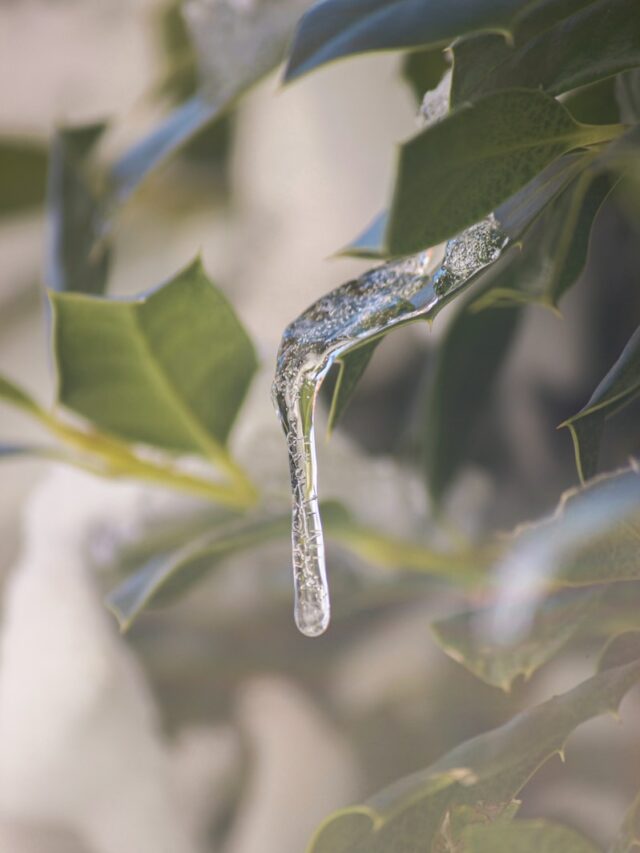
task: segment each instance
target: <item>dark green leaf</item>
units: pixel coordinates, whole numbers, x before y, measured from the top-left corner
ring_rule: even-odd
[[[454,57],[450,96],[450,105],[452,109],[472,99],[475,89],[480,87],[481,82],[489,78],[502,63],[513,58],[515,48],[499,35],[491,34],[483,34],[457,42],[452,48]]]
[[[425,93],[436,88],[449,66],[443,51],[438,49],[422,50],[409,52],[403,60],[402,69],[402,74],[412,90],[417,102],[421,103]]]
[[[474,738],[457,747],[429,768],[397,782],[364,805],[343,811],[328,820],[318,831],[310,846],[310,853],[412,853],[419,849],[429,850],[435,837],[453,810],[462,806],[481,807],[496,817],[507,808],[530,777],[553,755],[562,752],[566,740],[576,727],[593,717],[616,710],[623,697],[640,677],[640,663],[636,662],[602,672],[568,692],[521,713],[503,726]]]
[[[592,4],[595,0],[537,0],[537,2],[527,5],[517,20],[514,35],[514,42],[519,45],[526,42],[580,11],[583,8]]]
[[[523,187],[556,158],[573,149],[609,139],[618,132],[617,127],[577,124],[560,103],[540,91],[510,90],[487,96],[472,105],[461,107],[402,146],[392,205],[384,243],[387,255],[409,254],[439,243],[476,222]]]
[[[435,503],[439,502],[467,457],[474,430],[491,401],[491,394],[519,325],[521,311],[517,308],[490,310],[478,312],[472,309],[479,295],[475,292],[463,304],[449,324],[444,338],[437,350],[435,372],[426,401],[425,416],[424,462],[429,492]]]
[[[520,46],[499,45],[495,37],[487,36],[459,43],[455,48],[454,77],[451,100],[452,107],[488,93],[515,87],[540,88],[557,95],[611,76],[640,64],[640,21],[636,0],[598,0],[578,12],[532,38]],[[492,59],[487,61],[487,52]]]
[[[622,74],[617,77],[610,77],[592,84],[575,89],[564,98],[563,102],[575,119],[583,123],[598,124],[611,124],[624,121],[616,95],[616,82]]]
[[[53,290],[96,294],[100,294],[105,290],[111,252],[107,231],[105,203],[93,186],[90,178],[89,159],[93,149],[105,129],[103,123],[60,130],[56,135],[52,146],[48,186],[48,201],[50,224],[50,254],[46,278],[49,285]]]
[[[592,228],[602,205],[612,190],[615,182],[606,174],[598,174],[587,162],[582,172],[549,204],[540,217],[521,239],[521,250],[511,263],[498,265],[484,294],[477,302],[477,308],[484,308],[495,304],[507,306],[533,302],[556,308],[560,299],[581,275],[587,262]]]
[[[199,259],[163,286],[138,299],[117,301],[69,294],[52,294],[54,317],[54,346],[59,382],[58,397],[63,404],[105,430],[130,441],[143,442],[167,449],[219,457],[256,367],[256,356],[251,342],[225,297],[209,280]]]
[[[353,54],[388,49],[446,46],[459,36],[478,31],[494,31],[506,35],[511,32],[515,18],[529,3],[524,0],[462,0],[444,3],[438,0],[323,0],[312,7],[302,18],[297,28],[284,79],[292,80],[330,61]]]
[[[519,240],[550,203],[582,173],[593,160],[593,153],[581,151],[565,155],[555,160],[519,191],[496,209],[495,216],[502,228],[512,240]]]
[[[540,820],[522,821],[517,820],[512,822],[500,821],[492,825],[475,825],[465,830],[462,836],[463,844],[461,848],[465,853],[600,853],[594,844],[572,829]]]
[[[576,176],[580,174],[593,159],[591,154],[583,152],[577,152],[558,158],[537,175],[519,191],[496,209],[495,215],[501,227],[512,240],[518,240],[545,208]],[[388,228],[389,215],[385,211],[376,217],[366,230],[340,253],[344,255],[366,258],[380,258],[383,253],[385,234]]]
[[[619,358],[596,388],[587,404],[575,415],[565,421],[562,425],[569,428],[573,439],[578,471],[582,481],[589,479],[596,473],[600,442],[605,420],[623,408],[640,394],[640,327],[630,339]]]
[[[525,680],[560,651],[593,615],[601,593],[590,590],[566,590],[547,598],[543,603],[521,602],[513,606],[527,612],[514,614],[518,622],[530,623],[526,631],[513,642],[499,642],[492,634],[494,611],[490,608],[465,612],[435,623],[432,627],[437,641],[446,653],[488,684],[509,691],[516,678],[523,676]]]
[[[328,432],[332,431],[346,409],[360,380],[366,369],[376,348],[381,341],[377,340],[350,351],[341,357],[339,361],[339,371],[333,393],[328,422]]]
[[[204,575],[220,565],[223,560],[233,554],[254,548],[273,539],[287,536],[290,526],[290,513],[285,515],[250,519],[230,524],[200,536],[172,554],[156,556],[132,574],[107,597],[107,604],[116,617],[122,630],[127,630],[144,609],[155,604],[160,605],[172,600]]]
[[[45,193],[48,155],[46,146],[35,140],[4,137],[0,139],[0,218],[17,214],[39,205],[44,201]]]

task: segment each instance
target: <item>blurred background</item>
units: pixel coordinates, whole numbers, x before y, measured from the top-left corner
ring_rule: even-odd
[[[114,483],[42,462],[7,458],[0,469],[0,575],[3,591],[0,673],[0,850],[9,853],[302,853],[314,828],[333,810],[361,800],[400,776],[425,766],[461,740],[499,724],[519,710],[591,675],[597,645],[583,640],[508,695],[477,680],[444,654],[430,636],[429,623],[465,607],[469,599],[433,580],[372,567],[333,547],[328,554],[336,615],[328,635],[312,641],[297,634],[291,616],[287,537],[231,559],[168,606],[146,612],[123,638],[102,600],[117,578],[167,537],[175,544],[206,523],[208,510],[194,501],[135,483]],[[146,181],[117,216],[109,295],[137,294],[167,279],[201,253],[208,273],[229,298],[259,348],[261,368],[234,433],[233,446],[273,501],[286,506],[288,479],[285,445],[268,394],[282,329],[314,299],[367,268],[361,261],[332,258],[384,204],[392,181],[395,145],[418,128],[416,101],[400,74],[400,59],[392,54],[345,61],[283,89],[278,71],[254,88],[231,113]],[[626,214],[609,201],[599,215],[586,273],[562,303],[562,318],[538,307],[528,309],[492,397],[484,402],[464,465],[445,503],[446,528],[472,538],[552,511],[562,490],[577,484],[570,437],[555,427],[582,406],[629,339],[639,316],[640,242]],[[178,5],[150,0],[6,0],[0,6],[0,135],[46,147],[56,127],[107,119],[114,128],[105,145],[104,157],[136,140],[189,92],[194,71]],[[337,433],[326,443],[319,429],[322,497],[339,499],[367,522],[395,535],[443,540],[442,524],[430,510],[419,452],[434,354],[452,313],[447,309],[430,329],[423,323],[392,335],[379,348]],[[620,726],[602,718],[583,727],[570,743],[565,766],[554,759],[525,791],[523,813],[563,819],[602,844],[611,838],[637,785],[640,753],[629,723],[639,711],[637,695],[624,702]],[[47,403],[55,396],[43,285],[46,242],[44,207],[38,204],[0,221],[0,369]],[[637,406],[631,406],[608,428],[601,467],[619,466],[638,449]],[[0,440],[37,438],[36,427],[8,407],[0,406]]]

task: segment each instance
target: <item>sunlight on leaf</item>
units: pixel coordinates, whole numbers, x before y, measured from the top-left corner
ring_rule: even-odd
[[[582,125],[574,121],[562,104],[540,91],[509,90],[484,97],[472,105],[463,106],[404,144],[400,151],[394,194],[384,241],[385,252],[392,256],[412,253],[439,243],[480,219],[522,188],[555,159],[573,149],[604,141],[620,134],[619,126]]]
[[[286,80],[292,80],[328,62],[355,54],[379,50],[422,47],[447,46],[458,36],[478,31],[490,31],[509,34],[516,18],[529,3],[518,0],[464,0],[454,3],[443,3],[438,0],[396,0],[390,4],[387,0],[324,0],[315,5],[304,15],[297,28],[286,71]]]
[[[601,672],[569,691],[521,713],[502,726],[463,743],[427,769],[397,782],[362,806],[340,812],[320,826],[307,853],[413,853],[420,846],[429,850],[434,838],[453,809],[462,806],[493,808],[496,817],[507,808],[532,775],[552,756],[561,752],[568,737],[580,724],[596,716],[615,711],[628,691],[640,678],[640,662],[635,662]]]
[[[535,524],[525,525],[515,531],[494,569],[493,586],[495,593],[491,622],[491,643],[517,643],[528,635],[534,622],[536,610],[550,589],[640,579],[640,474],[631,467],[615,474],[597,478],[584,487],[571,490],[563,496],[554,515]]]
[[[257,365],[254,348],[227,300],[207,277],[199,259],[164,285],[137,299],[111,300],[68,294],[52,294],[54,317],[54,348],[59,381],[58,394],[60,402],[106,431],[127,440],[150,444],[167,450],[203,454],[218,460]]]
[[[594,615],[601,595],[600,591],[584,590],[567,590],[548,598],[534,607],[533,618],[528,611],[525,616],[530,623],[529,631],[513,643],[498,643],[491,639],[491,626],[494,614],[490,607],[457,614],[432,624],[432,629],[438,643],[449,656],[464,666],[480,679],[493,686],[509,691],[514,681],[522,675],[526,680],[538,669],[556,655],[581,629]],[[526,601],[518,605],[528,610],[530,606]]]

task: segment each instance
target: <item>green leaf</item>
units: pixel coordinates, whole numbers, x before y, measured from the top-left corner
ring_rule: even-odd
[[[629,853],[640,848],[640,793],[631,805],[626,815],[618,835],[613,844],[609,849],[609,853]]]
[[[222,7],[204,2],[192,2],[186,21],[198,61],[199,90],[176,109],[157,127],[123,154],[112,166],[110,178],[113,193],[119,201],[124,201],[149,174],[206,129],[224,117],[240,97],[281,62],[298,17],[308,5],[306,0],[271,0],[255,4],[250,8],[225,3]]]
[[[491,394],[519,326],[521,312],[519,308],[481,311],[474,311],[474,304],[486,287],[465,301],[450,322],[444,337],[437,350],[434,374],[425,405],[424,463],[429,492],[433,501],[438,503],[467,459],[474,430],[491,401]]]
[[[69,294],[51,294],[54,316],[54,349],[59,382],[58,393],[60,402],[104,430],[129,441],[142,442],[172,451],[202,454],[218,460],[256,367],[256,356],[250,340],[223,294],[213,285],[198,259],[166,284],[144,296],[130,300],[113,300]]]
[[[494,305],[509,306],[525,303],[537,303],[553,308],[582,274],[587,262],[593,225],[604,202],[611,192],[615,184],[608,174],[597,174],[595,167],[585,166],[582,171],[547,207],[521,239],[521,249],[509,264],[498,265],[491,277],[490,285],[475,305],[479,310]]]
[[[525,186],[496,209],[495,216],[501,227],[512,240],[517,241],[535,221],[541,213],[574,178],[582,172],[593,159],[593,155],[585,152],[576,152],[562,156],[554,161],[531,180]],[[388,228],[389,215],[386,211],[377,216],[358,238],[344,248],[340,254],[362,258],[378,259],[384,255],[385,234]],[[624,146],[625,160],[632,146]],[[627,134],[623,134],[618,141],[622,141]],[[614,169],[614,164],[610,162],[609,167]],[[617,143],[613,143],[606,151],[610,149]]]
[[[48,284],[53,290],[95,294],[101,294],[105,291],[111,253],[106,221],[106,201],[93,185],[89,169],[91,153],[104,131],[105,124],[96,124],[59,130],[52,144],[48,185],[48,202],[50,225],[50,253],[47,274]]]
[[[519,45],[527,42],[533,38],[579,12],[583,8],[592,4],[595,0],[538,0],[538,2],[528,5],[517,20],[514,35],[514,42]]]
[[[582,723],[596,716],[615,711],[628,690],[640,679],[640,662],[636,662],[601,672],[568,692],[521,713],[504,725],[461,744],[430,767],[395,783],[363,805],[339,812],[321,826],[310,845],[308,853],[412,853],[419,849],[429,850],[436,835],[453,810],[462,806],[480,807],[497,815],[507,808],[532,775],[553,755],[562,752],[566,739]]]
[[[640,392],[640,328],[638,328],[628,342],[619,358],[599,384],[585,406],[575,415],[568,419],[561,425],[569,428],[573,440],[578,471],[581,481],[587,480],[596,474],[601,436],[603,432],[605,420],[629,404]]]
[[[449,66],[444,53],[439,48],[429,50],[421,50],[409,52],[405,57],[402,64],[402,75],[412,90],[418,105],[422,102],[425,93],[436,88]]]
[[[575,119],[583,123],[606,124],[621,122],[627,123],[622,115],[616,94],[616,80],[627,75],[619,75],[615,77],[610,77],[592,84],[578,88],[568,93],[563,102]]]
[[[581,125],[574,120],[562,104],[540,91],[510,90],[486,96],[473,104],[459,108],[403,145],[401,149],[393,199],[383,246],[384,253],[393,256],[413,253],[443,241],[479,220],[523,187],[555,159],[573,149],[605,141],[620,132],[617,126]]]
[[[517,621],[532,621],[525,633],[513,642],[501,642],[492,636],[491,629],[495,613],[491,607],[461,613],[435,623],[432,627],[436,640],[447,654],[488,684],[509,691],[516,679],[522,675],[526,681],[538,669],[556,655],[595,614],[601,592],[590,590],[566,590],[547,598],[543,603],[520,602],[514,606],[525,612],[516,614]]]
[[[48,153],[46,147],[37,140],[3,137],[0,141],[0,218],[11,216],[26,211],[43,203],[45,195]]]
[[[529,3],[518,0],[461,0],[455,3],[444,3],[438,0],[324,0],[313,6],[302,18],[298,26],[290,52],[285,79],[292,80],[326,63],[343,57],[372,51],[405,48],[446,46],[459,36],[479,31],[492,31],[507,35],[511,32],[515,18]]]
[[[328,432],[332,432],[346,409],[360,380],[366,369],[380,340],[376,340],[342,355],[338,362],[339,372],[333,392],[328,421]]]
[[[598,848],[590,841],[572,829],[542,820],[518,821],[500,822],[493,825],[476,825],[468,828],[462,835],[464,853],[599,853]]]
[[[505,617],[511,620],[512,592],[518,601],[525,593],[534,596],[553,587],[579,586],[640,579],[640,473],[632,467],[610,475],[603,475],[564,494],[555,513],[550,517],[532,525],[518,528],[502,556],[497,571],[498,590],[502,598]]]
[[[513,241],[520,240],[544,211],[594,160],[593,152],[577,151],[563,156],[554,161],[514,195],[508,199],[495,210],[496,220]]]
[[[490,36],[476,38],[456,44],[451,102],[454,106],[492,92],[517,87],[542,89],[552,94],[557,95],[611,76],[640,64],[640,17],[637,13],[637,0],[598,0],[540,33],[520,46],[510,47]],[[487,51],[492,59],[486,60]]]
[[[154,557],[124,580],[107,598],[107,605],[117,618],[121,630],[126,631],[143,611],[150,606],[165,604],[173,600],[206,574],[218,567],[227,557],[256,547],[274,539],[287,536],[290,528],[290,513],[270,517],[254,518],[224,525],[200,536],[175,552]]]

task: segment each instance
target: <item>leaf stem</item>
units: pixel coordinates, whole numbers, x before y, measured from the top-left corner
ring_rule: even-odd
[[[25,395],[18,396],[14,393],[4,395],[5,400],[31,416],[65,444],[80,451],[81,455],[64,457],[67,463],[99,475],[114,477],[128,476],[163,485],[216,502],[234,509],[243,510],[254,506],[258,500],[258,491],[245,472],[225,451],[216,454],[212,460],[220,470],[229,476],[230,482],[216,482],[207,478],[182,472],[169,464],[139,457],[124,442],[95,430],[86,431],[64,421],[54,413],[46,410],[33,400]]]

